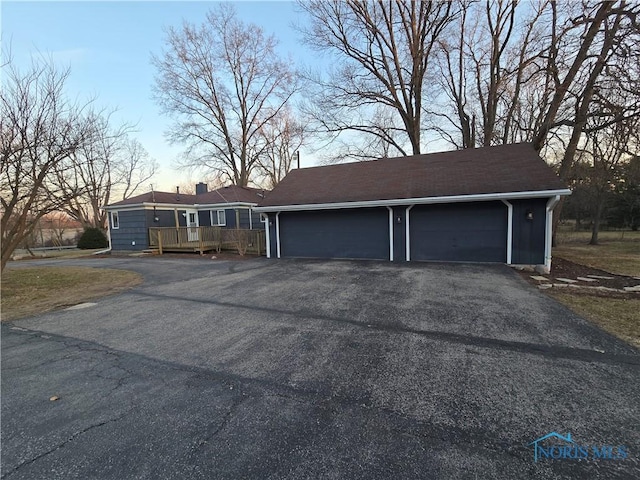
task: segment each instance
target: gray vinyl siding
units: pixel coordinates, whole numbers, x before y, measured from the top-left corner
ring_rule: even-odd
[[[397,262],[406,261],[406,228],[405,224],[406,218],[406,207],[402,206],[400,207],[393,207],[393,228],[394,250],[394,261]]]
[[[204,226],[211,226],[211,211],[209,210],[201,210],[199,211],[198,212],[198,221],[199,226],[203,227]]]
[[[384,208],[362,208],[356,209],[309,211],[297,212],[282,212],[279,217],[281,249],[281,257],[377,259],[389,260],[389,252],[388,210]]]
[[[172,210],[164,210],[156,209],[155,214],[153,210],[145,210],[146,220],[148,228],[155,227],[175,227],[175,212]],[[154,217],[159,218],[156,222]]]
[[[417,205],[410,210],[410,233],[411,261],[421,261],[506,262],[507,224],[507,207],[501,202],[477,202],[473,203],[465,203],[430,205]]]
[[[253,210],[251,210],[252,226],[253,229],[264,229],[265,227],[264,223],[262,222],[261,221],[260,213],[256,212]]]
[[[115,229],[111,228],[110,232],[111,238],[111,245],[113,250],[143,250],[148,248],[148,238],[147,215],[145,210],[141,209],[140,210],[118,211],[119,223],[119,228]],[[135,245],[131,244],[135,241]]]
[[[247,209],[237,209],[238,215],[240,222],[238,228],[247,229],[251,228],[250,227],[249,214],[249,210]]]
[[[236,219],[235,210],[231,209],[226,209],[225,211],[226,223],[226,228],[236,228]]]
[[[529,200],[514,200],[509,202],[513,205],[513,222],[512,263],[516,264],[535,265],[544,264],[545,235],[546,221],[546,203],[548,199],[531,199]],[[526,214],[529,209],[533,214],[533,220],[526,220]]]
[[[186,210],[178,210],[178,222],[179,226],[184,227],[186,227]]]

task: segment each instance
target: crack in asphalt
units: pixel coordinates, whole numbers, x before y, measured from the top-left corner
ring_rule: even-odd
[[[199,441],[195,449],[194,454],[195,454],[205,446],[212,439],[225,429],[240,406],[249,399],[254,397],[250,395],[247,395],[241,392],[240,396],[235,399],[227,412],[215,429],[207,435],[204,439]]]
[[[490,348],[539,355],[545,357],[600,363],[640,365],[640,355],[603,353],[593,350],[583,348],[541,344],[500,339],[433,330],[423,330],[401,325],[370,324],[346,318],[328,316],[305,310],[288,310],[235,303],[209,299],[188,298],[183,296],[175,296],[145,292],[136,292],[142,296],[167,299],[176,301],[202,303],[224,307],[237,308],[276,314],[349,325],[369,330],[397,334],[412,334],[449,343],[455,343],[484,348]]]
[[[372,403],[370,398],[339,395],[329,389],[307,389],[292,385],[279,383],[266,379],[246,377],[220,371],[159,360],[133,353],[118,351],[82,340],[54,335],[44,338],[35,331],[15,331],[12,336],[33,337],[45,342],[56,342],[77,350],[106,357],[99,363],[89,369],[116,367],[128,374],[121,377],[102,376],[98,373],[93,375],[118,382],[113,390],[119,388],[119,384],[134,375],[141,378],[152,377],[122,366],[127,355],[140,358],[144,361],[168,370],[191,373],[196,377],[223,385],[228,385],[233,392],[232,403],[222,418],[208,434],[194,446],[194,454],[200,451],[227,428],[245,402],[251,399],[256,400],[272,397],[306,405],[319,414],[316,434],[311,438],[306,448],[311,448],[320,438],[320,434],[336,423],[341,415],[353,415],[349,410],[356,411],[366,423],[371,416],[390,420],[381,422],[388,433],[412,436],[422,445],[426,441],[480,448],[495,452],[502,452],[517,458],[524,458],[530,453],[524,443],[526,439],[516,438],[512,439],[498,438],[490,431],[479,427],[466,428],[447,424],[439,424],[431,418],[423,420],[399,410]],[[47,451],[21,463],[5,474],[0,478],[8,478],[21,469],[55,452],[90,430],[118,421],[133,411],[137,407],[133,406],[125,412],[115,417],[95,423],[71,435],[65,440]],[[153,375],[153,379],[166,383],[164,375]]]
[[[7,478],[17,473],[20,469],[33,463],[51,454],[64,447],[69,443],[89,431],[102,426],[119,421],[133,411],[135,408],[131,408],[117,417],[105,420],[91,425],[73,434],[65,440],[52,448],[38,455],[31,459],[22,462],[10,471],[3,474],[0,478]]]

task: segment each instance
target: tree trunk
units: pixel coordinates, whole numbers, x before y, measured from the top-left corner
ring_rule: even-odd
[[[558,228],[560,221],[563,207],[566,197],[561,196],[559,201],[554,208],[553,212],[552,227],[552,247],[557,246],[557,234]]]
[[[600,228],[602,214],[604,207],[604,200],[600,199],[597,206],[593,221],[592,232],[591,238],[589,244],[592,245],[598,245],[598,236]]]

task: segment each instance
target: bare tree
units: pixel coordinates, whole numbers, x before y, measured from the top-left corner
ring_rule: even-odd
[[[613,194],[623,175],[623,171],[630,159],[637,151],[632,145],[632,139],[637,136],[640,126],[640,118],[636,115],[628,115],[627,102],[632,103],[635,107],[640,101],[640,94],[629,100],[627,94],[621,95],[619,91],[613,92],[604,90],[596,92],[594,104],[601,106],[596,113],[590,116],[587,122],[581,145],[577,148],[578,158],[586,158],[590,167],[588,173],[588,182],[591,195],[592,215],[593,223],[590,244],[598,244],[598,236],[602,220],[605,216],[608,200],[612,199]]]
[[[65,234],[69,231],[73,221],[63,212],[53,212],[44,218],[45,224],[50,233],[50,239],[54,246],[60,246],[65,245]]]
[[[263,126],[260,131],[265,147],[258,162],[259,173],[266,179],[266,186],[270,189],[274,188],[290,170],[294,161],[299,153],[300,148],[304,145],[307,138],[307,132],[304,123],[295,119],[291,110],[287,109],[282,111]]]
[[[204,167],[217,172],[237,185],[246,186],[265,146],[259,133],[264,126],[283,109],[298,88],[299,83],[289,64],[278,57],[275,50],[277,42],[273,36],[266,36],[261,28],[253,24],[245,24],[236,18],[234,9],[227,4],[207,13],[206,21],[200,27],[184,22],[181,28],[168,27],[165,51],[151,58],[156,69],[155,98],[165,113],[173,117],[175,121],[168,135],[172,142],[186,145],[186,165],[193,167]]]
[[[76,183],[84,186],[82,195],[76,197],[63,209],[67,214],[80,222],[83,227],[95,227],[106,230],[106,212],[101,208],[109,204],[113,198],[125,199],[135,194],[139,187],[151,179],[156,172],[157,164],[148,154],[139,141],[129,136],[133,129],[127,124],[114,127],[111,120],[111,114],[100,112],[90,112],[87,117],[92,128],[89,136],[73,155],[74,165],[74,174],[71,180],[71,188]],[[60,183],[64,184],[65,178],[61,178]]]
[[[539,92],[539,84],[529,92],[527,88],[539,67],[534,63],[544,49],[540,39],[543,29],[543,17],[549,2],[545,0],[537,4],[528,3],[523,6],[514,0],[490,0],[483,2],[463,0],[460,7],[461,13],[438,43],[436,84],[440,84],[444,99],[425,109],[433,121],[432,129],[459,149],[530,140],[530,130],[518,120],[524,114],[527,122],[536,111],[522,110],[523,99],[533,101],[535,97],[527,97],[528,93]]]
[[[41,218],[49,213],[60,209],[83,193],[83,185],[73,182],[73,156],[89,136],[91,127],[83,113],[85,106],[72,102],[65,97],[64,89],[70,71],[57,70],[50,62],[34,59],[31,66],[23,73],[9,59],[4,67],[3,83],[0,95],[0,198],[2,206],[2,221],[1,270],[5,267],[16,247],[31,234]]]
[[[158,164],[154,158],[152,158],[142,144],[135,138],[127,137],[125,140],[114,169],[115,173],[115,189],[120,199],[126,199],[138,193],[142,187],[154,177],[158,169]]]
[[[401,1],[313,0],[299,2],[300,8],[308,13],[311,22],[310,27],[302,32],[306,43],[320,52],[329,52],[337,62],[327,78],[314,78],[317,91],[310,110],[318,123],[320,130],[337,137],[343,134],[357,133],[366,138],[372,137],[391,146],[395,152],[404,155],[408,153],[418,154],[423,150],[423,104],[430,94],[426,81],[434,47],[443,31],[454,17],[452,1]],[[380,126],[379,119],[388,119],[387,111],[398,119]]]

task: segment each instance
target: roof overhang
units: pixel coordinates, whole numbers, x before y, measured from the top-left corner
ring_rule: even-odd
[[[286,211],[317,210],[355,208],[381,207],[405,205],[434,204],[485,201],[517,199],[540,198],[547,198],[559,195],[564,196],[571,194],[571,190],[567,189],[554,190],[532,191],[463,195],[447,196],[416,198],[346,202],[291,205],[270,206],[256,207],[254,211],[264,213]]]
[[[120,211],[137,210],[169,209],[217,209],[236,208],[240,207],[247,208],[254,208],[258,203],[239,202],[225,203],[199,204],[177,204],[157,203],[143,202],[143,203],[116,205],[110,205],[102,207],[103,210],[116,210]]]

